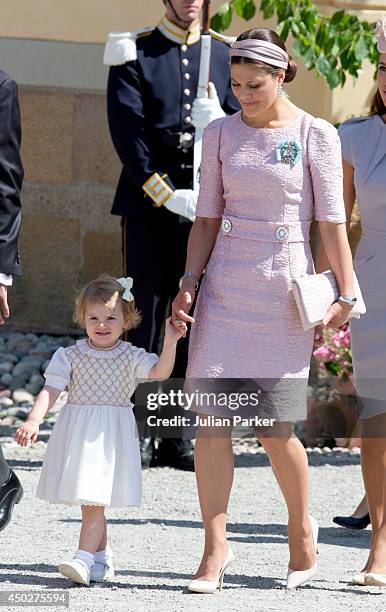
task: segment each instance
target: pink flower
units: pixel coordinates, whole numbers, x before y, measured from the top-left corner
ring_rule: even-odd
[[[346,330],[341,329],[331,337],[331,342],[337,347],[349,347],[350,345],[350,337],[349,328],[346,328]]]
[[[330,361],[334,359],[335,355],[329,348],[325,346],[322,346],[318,348],[313,353],[316,358],[322,361]]]

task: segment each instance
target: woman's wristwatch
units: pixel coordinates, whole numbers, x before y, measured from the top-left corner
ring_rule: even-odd
[[[337,302],[340,302],[347,305],[351,307],[351,308],[354,307],[357,301],[357,298],[355,297],[343,295],[339,295],[337,299]]]
[[[186,279],[192,278],[195,282],[195,290],[197,290],[199,286],[199,280],[197,276],[197,275],[192,272],[185,272],[179,281],[179,288],[181,289],[183,281]]]

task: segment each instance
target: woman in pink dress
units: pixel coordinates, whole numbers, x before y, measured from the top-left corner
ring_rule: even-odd
[[[305,418],[305,391],[313,342],[313,330],[304,332],[291,291],[291,279],[314,270],[309,241],[309,227],[313,217],[319,221],[322,238],[343,297],[353,298],[352,260],[346,233],[340,143],[335,127],[323,120],[315,118],[298,108],[282,95],[282,83],[292,81],[296,73],[296,64],[287,54],[282,40],[271,30],[254,29],[239,36],[230,53],[233,90],[243,111],[211,123],[204,134],[200,193],[195,222],[190,235],[185,273],[181,280],[180,291],[173,304],[173,322],[192,321],[187,379],[206,379],[221,384],[221,379],[244,378],[288,383],[272,395],[279,417],[275,428],[256,432],[268,455],[288,508],[288,539],[290,551],[287,586],[292,589],[314,576],[317,570],[315,552],[318,527],[308,512],[308,469],[306,451],[292,432],[290,421]],[[226,539],[226,513],[233,479],[232,428],[225,421],[222,429],[209,421],[199,429],[195,450],[196,477],[205,533],[205,546],[202,561],[188,589],[197,592],[213,592],[221,585],[225,569],[234,558]],[[327,312],[323,323],[338,327],[345,321],[350,307],[344,300],[338,300]],[[204,267],[205,271],[193,317],[188,315]],[[199,412],[214,415],[216,411],[198,408]],[[304,396],[299,404],[299,388]]]

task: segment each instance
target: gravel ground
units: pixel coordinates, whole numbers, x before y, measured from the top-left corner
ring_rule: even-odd
[[[80,512],[77,508],[46,504],[34,496],[45,446],[44,442],[37,443],[33,448],[22,449],[5,440],[3,447],[6,455],[23,483],[25,494],[21,503],[15,507],[14,520],[0,536],[2,548],[0,567],[1,591],[17,589],[38,591],[52,589],[69,591],[71,610],[114,612],[118,610],[142,611],[213,610],[272,610],[297,611],[304,609],[321,612],[333,610],[380,611],[386,609],[385,595],[382,589],[350,585],[350,576],[363,565],[370,541],[370,531],[352,532],[334,526],[330,518],[337,513],[350,513],[362,493],[358,452],[310,453],[312,491],[310,508],[320,524],[319,571],[317,578],[297,591],[287,592],[284,588],[288,554],[286,542],[286,514],[282,499],[264,453],[244,441],[242,445],[235,443],[236,459],[235,481],[229,509],[229,540],[237,557],[225,578],[224,590],[213,595],[190,595],[185,588],[200,559],[202,547],[202,532],[193,474],[165,468],[150,469],[143,474],[143,501],[140,509],[108,510],[109,538],[115,554],[116,576],[111,582],[87,588],[73,585],[57,573],[58,562],[71,557],[76,547],[80,524]]]

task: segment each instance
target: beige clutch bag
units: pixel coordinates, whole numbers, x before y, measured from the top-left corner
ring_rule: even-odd
[[[334,275],[332,271],[328,270],[322,273],[311,275],[307,274],[292,280],[293,293],[299,312],[303,328],[307,330],[321,323],[325,315],[332,303],[336,301],[339,295],[338,286]],[[355,305],[349,313],[347,318],[358,318],[367,311],[366,309],[357,278],[354,271],[354,290],[357,301]]]

